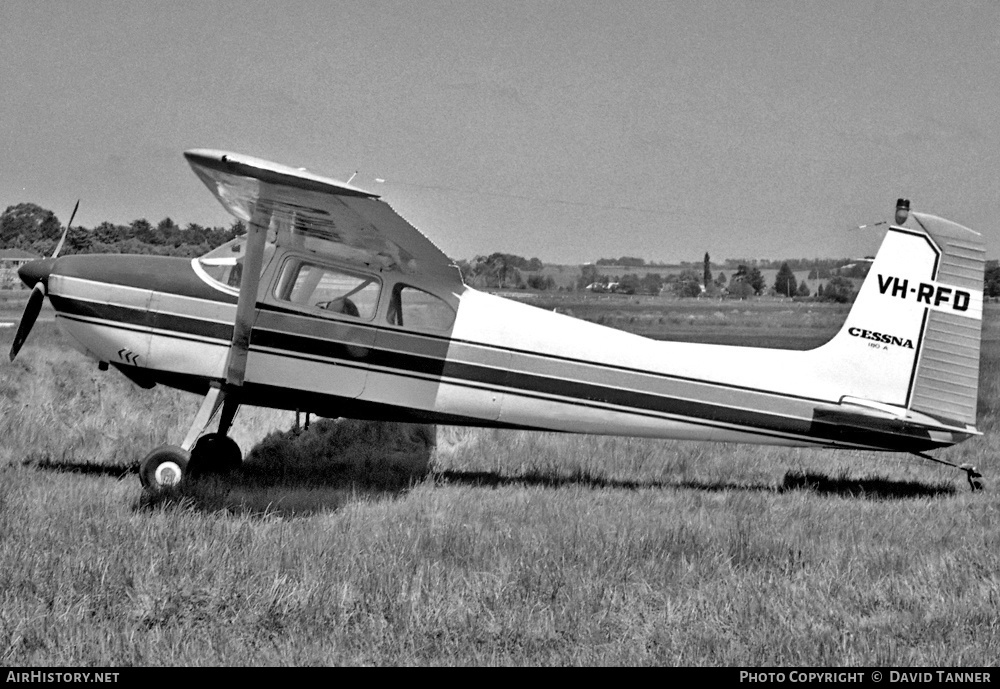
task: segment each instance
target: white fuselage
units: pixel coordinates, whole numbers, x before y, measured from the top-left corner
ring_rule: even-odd
[[[844,397],[873,398],[877,374],[851,385],[840,368],[824,365],[839,348],[866,345],[860,338],[841,338],[809,352],[656,341],[470,289],[443,295],[455,312],[453,325],[444,333],[388,323],[385,299],[368,320],[324,312],[308,305],[289,305],[273,298],[281,251],[265,271],[246,364],[246,403],[348,416],[371,416],[584,433],[781,444],[868,447],[883,445],[883,440],[834,430],[836,423],[817,423],[817,415],[839,412]],[[48,288],[62,326],[85,352],[134,376],[198,391],[210,381],[223,379],[236,310],[235,296],[175,260],[161,270],[188,271],[183,281],[151,278],[160,264],[149,261],[142,280],[108,279],[82,269],[53,272]],[[401,279],[429,291],[435,288],[408,276],[380,273],[377,277],[386,287]],[[925,439],[939,446],[955,440],[940,434]],[[874,412],[877,421],[890,416]]]

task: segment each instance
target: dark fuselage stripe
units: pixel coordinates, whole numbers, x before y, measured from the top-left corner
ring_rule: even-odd
[[[653,371],[632,367],[461,339],[427,333],[408,332],[372,323],[334,319],[261,302],[257,305],[261,314],[254,331],[276,317],[287,319],[292,316],[297,332],[331,343],[325,346],[370,346],[376,336],[395,347],[430,352],[443,359],[452,344],[466,345],[495,353],[501,352],[539,359],[586,366],[610,372],[633,373],[665,380],[680,381],[712,386],[719,389],[774,395],[773,390],[708,381],[692,377]],[[232,341],[232,324],[66,297],[52,294],[53,304],[57,310],[154,328],[161,328]],[[211,291],[189,268],[183,278],[195,284],[177,291],[210,302],[235,302],[234,298]],[[138,285],[144,289],[155,289],[163,281],[157,275],[158,263],[147,266],[153,274],[130,272],[117,278],[115,284],[109,284],[109,288],[126,283],[126,279],[142,275],[143,279]],[[782,393],[781,399],[821,403],[830,401],[810,396]],[[333,326],[345,333],[348,342],[333,340],[319,333],[329,331]],[[174,281],[183,282],[180,277],[170,276]]]
[[[63,297],[58,295],[50,295],[50,300],[59,314],[101,319],[141,328],[165,330],[191,334],[206,338],[230,341],[232,337],[233,325],[166,313],[110,304],[93,302]]]
[[[420,364],[430,371],[441,368],[452,344],[466,345],[486,352],[515,354],[531,359],[574,364],[604,372],[637,374],[664,381],[677,381],[709,386],[716,389],[765,394],[791,400],[814,403],[830,403],[822,399],[700,379],[539,352],[420,333],[410,333],[368,324],[305,316],[298,312],[260,305],[262,311],[294,316],[294,320],[272,322],[262,314],[252,332],[252,344],[334,358],[344,355],[351,361],[366,360],[383,352],[388,355],[415,356],[399,353],[401,349],[423,356]],[[158,321],[151,311],[54,296],[54,306],[67,312],[153,328],[165,329],[228,341],[232,339],[232,324],[162,313]],[[286,324],[299,332],[276,330],[273,325]],[[339,339],[329,339],[330,328],[337,328]],[[381,350],[372,349],[376,338]],[[262,326],[262,321],[273,327]]]
[[[390,343],[390,337],[401,344],[392,345],[398,348],[433,351],[444,357],[452,344],[465,345],[494,352],[500,352],[551,361],[588,366],[610,372],[638,374],[664,380],[686,382],[712,386],[719,389],[774,395],[778,394],[772,390],[721,382],[712,382],[693,377],[667,373],[579,358],[469,340],[430,333],[406,332],[370,323],[358,322],[350,325],[363,329],[367,328],[376,332],[380,342]],[[258,308],[263,311],[300,316],[304,316],[302,312],[258,302]],[[829,404],[829,400],[803,395],[780,393],[782,399]],[[318,330],[333,322],[325,317],[308,316]]]
[[[363,370],[375,367],[386,369],[395,375],[434,380],[447,379],[450,383],[472,388],[497,391],[538,399],[556,398],[560,402],[595,408],[619,407],[628,412],[657,418],[670,417],[690,423],[722,428],[752,429],[756,434],[779,438],[793,438],[824,444],[876,447],[898,447],[900,438],[912,440],[924,447],[930,440],[925,431],[915,438],[913,433],[891,428],[852,428],[848,439],[841,423],[830,423],[814,418],[794,417],[597,384],[460,362],[440,357],[398,352],[361,344],[346,343],[255,328],[251,342],[251,349],[274,349],[282,356],[303,356]],[[82,311],[86,317],[104,319],[111,327],[121,327],[133,320],[142,329],[155,329],[158,334],[184,338],[188,332],[227,343],[233,327],[224,324],[103,304],[58,298],[59,308],[66,307],[67,313]]]

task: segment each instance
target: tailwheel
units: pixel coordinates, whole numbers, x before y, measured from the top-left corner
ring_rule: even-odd
[[[959,465],[949,461],[933,457],[922,452],[912,452],[917,456],[935,462],[951,466],[966,472],[966,477],[973,493],[984,489],[983,475],[972,464],[966,463]]]
[[[170,445],[164,445],[154,449],[141,461],[139,469],[139,476],[143,487],[153,491],[159,491],[176,487],[187,477],[190,454],[178,446]]]
[[[229,475],[239,470],[242,464],[242,453],[237,443],[225,434],[217,433],[210,433],[200,437],[191,449],[188,473],[192,478],[207,476]]]

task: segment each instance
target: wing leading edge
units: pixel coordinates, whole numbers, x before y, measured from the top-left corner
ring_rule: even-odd
[[[184,153],[193,170],[231,214],[248,223],[265,215],[270,218],[269,229],[275,232],[275,245],[300,247],[364,267],[399,271],[406,274],[434,275],[460,284],[460,274],[449,258],[430,240],[371,192],[299,169],[248,156],[223,151],[196,149]]]

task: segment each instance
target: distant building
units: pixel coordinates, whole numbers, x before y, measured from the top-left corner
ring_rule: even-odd
[[[23,284],[17,274],[18,269],[25,263],[42,258],[32,252],[19,249],[0,249],[0,289],[15,289],[22,288]]]

